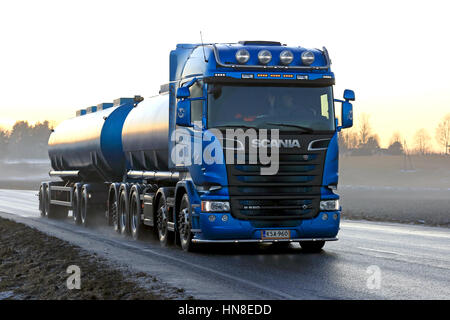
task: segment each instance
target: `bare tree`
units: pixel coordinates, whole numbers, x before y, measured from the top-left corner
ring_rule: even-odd
[[[430,140],[431,138],[426,129],[422,128],[417,131],[414,137],[415,141],[415,144],[417,153],[424,155],[428,153],[430,150]]]
[[[397,132],[394,132],[390,140],[389,146],[390,145],[392,145],[397,142],[401,144],[402,139],[401,135],[399,131],[395,131]]]
[[[7,152],[8,139],[9,135],[8,131],[4,130],[1,127],[0,129],[0,158],[2,158],[6,156]]]
[[[447,155],[449,151],[450,147],[450,113],[448,113],[438,125],[436,129],[436,139],[439,145],[443,147],[445,151],[443,152]]]
[[[356,148],[358,145],[358,133],[352,128],[350,129],[342,130],[339,134],[339,143],[342,149],[344,150],[348,150]]]
[[[371,129],[370,121],[370,117],[367,113],[362,113],[359,122],[359,142],[362,146],[363,145],[367,144],[368,140],[371,135],[372,127]]]

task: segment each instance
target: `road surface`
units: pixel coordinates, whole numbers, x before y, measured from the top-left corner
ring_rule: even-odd
[[[156,240],[137,241],[118,235],[109,227],[84,228],[73,224],[70,218],[64,221],[50,220],[39,216],[36,191],[0,190],[0,216],[26,224],[51,235],[63,239],[106,258],[115,263],[152,274],[168,284],[185,289],[188,294],[200,299],[450,299],[450,229],[431,227],[358,221],[342,221],[339,241],[327,243],[322,254],[305,254],[296,243],[287,248],[276,248],[272,245],[220,246],[208,246],[196,253],[186,253],[174,245],[163,249]]]

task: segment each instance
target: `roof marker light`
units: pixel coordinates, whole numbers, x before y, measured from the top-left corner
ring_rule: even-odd
[[[285,50],[280,53],[280,62],[284,65],[289,65],[293,60],[294,56],[292,52],[288,50]]]
[[[260,50],[258,54],[258,59],[261,64],[265,65],[269,63],[270,62],[272,58],[272,54],[267,50]]]
[[[303,64],[308,66],[312,64],[314,62],[315,58],[314,53],[310,51],[304,51],[301,56],[302,62]]]
[[[236,55],[236,61],[237,59],[238,63],[243,64],[247,63],[250,57],[250,53],[245,49],[241,49],[237,51],[235,57]]]

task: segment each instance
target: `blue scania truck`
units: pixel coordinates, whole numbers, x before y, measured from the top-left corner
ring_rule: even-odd
[[[76,117],[61,122],[52,132],[49,139],[49,153],[52,169],[50,176],[60,178],[41,183],[39,191],[39,207],[42,217],[66,219],[70,210],[76,224],[87,226],[100,216],[118,232],[139,239],[151,228],[163,246],[173,241],[189,252],[202,243],[259,243],[268,242],[282,244],[297,242],[307,251],[320,251],[327,241],[337,240],[341,211],[339,197],[335,192],[338,182],[338,132],[353,125],[352,103],[355,92],[345,89],[342,101],[333,97],[334,76],[327,50],[293,47],[270,41],[242,41],[237,43],[179,44],[170,54],[170,82],[161,86],[159,96],[147,98],[121,98],[77,111]],[[268,147],[278,170],[266,175],[262,170],[273,164],[258,160],[250,162],[253,150]],[[201,141],[188,150],[186,141],[197,138]],[[237,131],[244,133],[244,141],[228,134]],[[341,106],[340,122],[334,109],[337,103]],[[250,130],[254,136],[245,136]],[[203,158],[208,150],[209,157]]]

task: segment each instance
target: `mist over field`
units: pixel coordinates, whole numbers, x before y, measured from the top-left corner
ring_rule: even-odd
[[[450,227],[450,157],[442,155],[415,155],[411,156],[374,155],[370,156],[340,156],[340,178],[337,192],[341,197],[344,219],[360,219],[412,223],[445,226]],[[0,160],[0,188],[9,189],[22,189],[37,190],[41,181],[50,180],[48,173],[51,169],[49,160],[44,158],[36,159],[16,159]]]
[[[340,157],[340,179],[338,189],[340,195],[344,218],[348,218],[387,221],[400,222],[408,222],[431,225],[450,226],[450,156],[431,155],[423,156],[418,155],[409,157],[401,156],[384,156],[374,155],[372,156]]]

